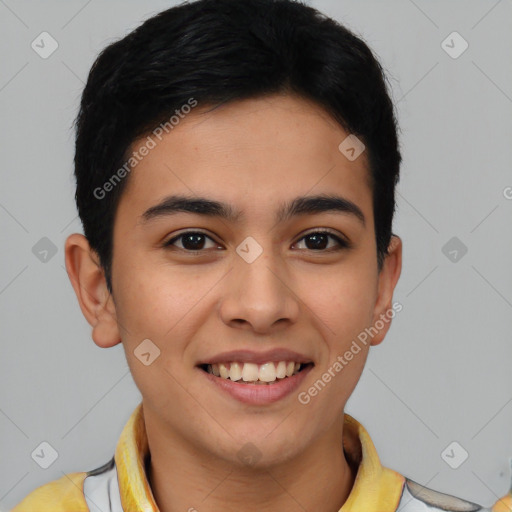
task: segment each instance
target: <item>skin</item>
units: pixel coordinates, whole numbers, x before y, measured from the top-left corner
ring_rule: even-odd
[[[319,106],[296,96],[277,95],[230,103],[208,112],[199,105],[132,170],[120,201],[114,225],[113,294],[108,293],[99,260],[81,234],[72,234],[66,241],[66,267],[84,315],[92,327],[92,338],[98,346],[108,348],[122,342],[133,378],[141,393],[151,457],[148,479],[161,512],[195,509],[202,511],[339,511],[351,491],[357,468],[350,467],[341,448],[344,407],[360,377],[369,351],[370,342],[305,406],[298,401],[296,393],[307,390],[350,346],[353,340],[392,307],[392,295],[401,272],[402,242],[393,235],[382,270],[378,272],[371,190],[369,186],[366,153],[350,162],[337,148],[348,134]],[[218,391],[195,366],[200,361],[224,351],[237,349],[266,350],[282,347],[308,355],[315,365],[298,391],[273,404],[260,406],[246,405]],[[236,222],[184,212],[143,223],[141,214],[170,194],[200,196],[229,203],[244,214]],[[355,203],[365,215],[364,226],[353,214],[334,212],[301,215],[276,224],[277,206],[298,196],[335,193]],[[202,254],[186,254],[180,238],[172,249],[162,244],[187,229],[198,229],[208,234]],[[314,228],[324,228],[351,241],[351,248],[338,248],[333,238],[325,250],[310,249],[304,236]],[[249,235],[264,249],[258,259],[248,265],[234,250]],[[162,353],[149,367],[142,364],[133,353],[143,339],[150,339]],[[243,463],[236,454],[249,441],[262,453],[256,464]],[[387,322],[370,343],[377,346],[384,338],[392,322]]]

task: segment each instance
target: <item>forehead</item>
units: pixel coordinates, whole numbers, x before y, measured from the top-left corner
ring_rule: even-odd
[[[144,145],[152,147],[131,170],[119,204],[119,210],[129,208],[130,212],[141,214],[159,200],[170,194],[197,195],[235,204],[240,211],[276,208],[286,199],[307,194],[327,194],[336,192],[359,204],[361,209],[371,209],[371,192],[366,151],[355,159],[349,159],[344,151],[349,135],[323,108],[312,102],[293,96],[276,95],[267,97],[233,102],[212,108],[198,106],[189,113],[175,118],[171,129],[157,138],[153,131],[131,144],[131,151],[137,151]]]

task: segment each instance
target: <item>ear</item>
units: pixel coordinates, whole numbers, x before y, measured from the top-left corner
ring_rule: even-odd
[[[382,342],[390,327],[391,321],[388,311],[392,310],[392,303],[393,293],[401,273],[402,263],[402,241],[398,236],[392,235],[388,249],[388,253],[385,258],[383,265],[378,278],[378,293],[373,316],[372,326],[374,326],[378,320],[384,325],[372,338],[371,345],[377,345]]]
[[[88,323],[93,327],[92,338],[99,347],[105,348],[113,346],[121,342],[117,321],[115,306],[112,296],[108,290],[103,270],[96,252],[91,249],[85,236],[75,232],[67,238],[65,244],[65,261],[67,273],[75,292],[82,312]]]

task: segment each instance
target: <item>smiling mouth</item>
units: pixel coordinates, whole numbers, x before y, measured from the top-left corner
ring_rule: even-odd
[[[213,364],[203,364],[198,367],[204,371],[219,378],[236,382],[242,384],[271,385],[293,376],[307,368],[313,366],[313,363],[300,363],[292,361],[270,361],[260,365],[253,363],[234,362]]]

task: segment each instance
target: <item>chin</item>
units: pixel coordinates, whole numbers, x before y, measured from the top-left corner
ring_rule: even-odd
[[[263,470],[288,461],[299,455],[301,451],[303,439],[297,439],[289,435],[289,432],[283,429],[281,433],[268,434],[273,429],[265,430],[251,428],[249,431],[236,430],[236,434],[232,437],[228,435],[224,436],[225,444],[217,443],[211,447],[214,454],[232,464],[242,468],[249,468]]]

